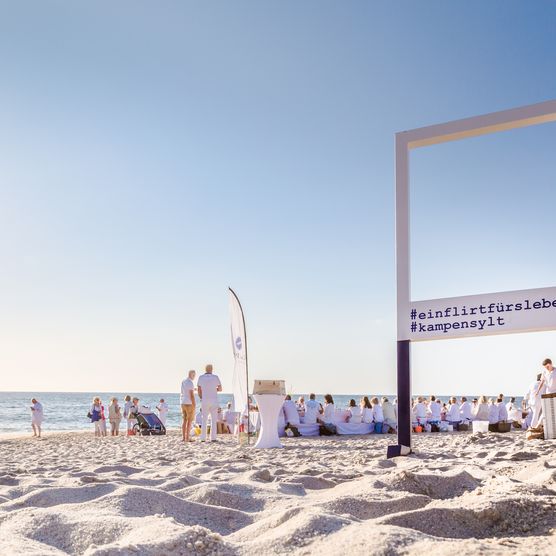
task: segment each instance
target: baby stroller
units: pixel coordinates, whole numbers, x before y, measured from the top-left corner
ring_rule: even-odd
[[[135,435],[141,435],[145,436],[150,435],[166,435],[166,429],[158,417],[148,407],[142,406],[136,416],[137,422],[134,426],[133,430]]]

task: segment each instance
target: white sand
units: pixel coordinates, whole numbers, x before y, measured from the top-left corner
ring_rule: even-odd
[[[182,444],[174,430],[167,437],[95,438],[89,433],[53,434],[40,441],[29,438],[5,438],[0,440],[0,554],[59,555],[63,554],[112,555],[244,554],[261,556],[275,554],[443,554],[556,554],[556,441],[525,441],[524,434],[444,434],[420,435],[415,438],[416,455],[386,461],[385,448],[395,437],[375,436],[347,438],[286,439],[284,450],[257,451],[236,445],[229,437],[216,444]]]

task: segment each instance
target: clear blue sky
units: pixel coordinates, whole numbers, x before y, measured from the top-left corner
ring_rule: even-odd
[[[227,389],[231,389],[232,353],[229,343],[227,285],[236,288],[246,312],[253,376],[285,379],[293,391],[391,392],[395,390],[394,132],[556,98],[556,2],[377,2],[66,2],[0,2],[0,390],[175,390],[184,371],[213,361]],[[555,285],[556,125],[548,125],[423,149],[412,155],[414,298],[422,298]],[[423,344],[415,348],[415,390],[439,392],[522,392],[544,356],[556,356],[556,334],[545,334]]]

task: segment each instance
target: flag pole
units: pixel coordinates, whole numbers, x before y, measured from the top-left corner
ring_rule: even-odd
[[[248,446],[250,443],[249,431],[250,425],[250,413],[249,390],[249,382],[248,359],[247,334],[245,322],[244,312],[240,301],[237,295],[231,287],[229,287],[229,290],[235,298],[240,308],[241,315],[242,319],[245,339],[245,356],[246,378],[247,409],[247,440]]]

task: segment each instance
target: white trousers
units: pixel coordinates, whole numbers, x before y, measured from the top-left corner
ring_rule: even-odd
[[[212,402],[208,401],[202,401],[201,407],[202,413],[202,425],[201,440],[206,440],[209,416],[211,420],[211,425],[210,440],[216,440],[217,436],[217,426],[218,404],[216,401]]]
[[[539,400],[536,400],[536,403],[531,405],[531,409],[533,410],[533,414],[531,422],[531,427],[538,427],[541,421],[542,405],[540,398]]]

